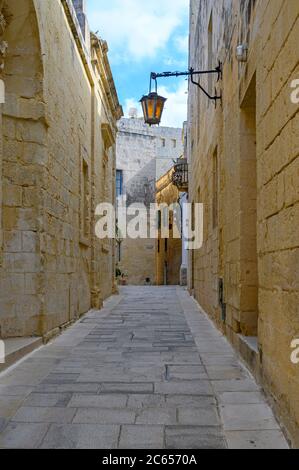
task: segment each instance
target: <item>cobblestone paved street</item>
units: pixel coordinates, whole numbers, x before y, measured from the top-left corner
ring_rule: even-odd
[[[48,345],[39,349],[13,368],[0,375],[0,448],[119,448],[194,449],[213,448],[287,448],[287,444],[277,423],[258,386],[238,360],[231,347],[184,289],[173,287],[130,287],[121,289],[121,295],[112,297],[100,312],[91,312]]]

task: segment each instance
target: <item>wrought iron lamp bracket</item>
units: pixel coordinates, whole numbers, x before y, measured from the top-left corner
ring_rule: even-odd
[[[215,74],[217,74],[217,83],[221,80],[223,75],[222,70],[222,64],[220,61],[218,65],[214,70],[212,70],[197,72],[192,68],[189,69],[191,79],[191,83],[199,87],[200,89],[209,99],[214,101],[215,107],[216,109],[217,105],[217,101],[223,102],[222,101],[222,94],[218,95],[217,96],[217,91],[215,87],[215,92],[214,96],[211,96],[209,92],[205,90],[201,84],[200,85],[200,80],[196,81],[195,82],[194,75]]]
[[[185,76],[189,76],[191,80],[191,83],[199,87],[200,89],[209,99],[214,101],[216,107],[217,105],[217,101],[222,101],[222,95],[217,95],[217,91],[215,87],[215,95],[211,96],[203,87],[200,83],[200,80],[196,81],[194,76],[198,76],[212,74],[217,75],[217,83],[222,80],[223,74],[223,69],[222,64],[219,60],[218,66],[212,70],[200,71],[196,71],[191,67],[188,72],[170,72],[156,73],[152,72],[150,76],[150,94],[152,90],[152,80],[155,84],[155,90],[157,94],[157,78],[164,78]]]

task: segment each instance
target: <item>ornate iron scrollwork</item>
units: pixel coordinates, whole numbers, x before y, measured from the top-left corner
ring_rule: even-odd
[[[188,184],[189,180],[188,175],[188,164],[186,159],[179,159],[175,165],[174,167],[174,171],[172,177],[172,181],[174,185],[178,188],[180,192],[187,192],[188,190]]]

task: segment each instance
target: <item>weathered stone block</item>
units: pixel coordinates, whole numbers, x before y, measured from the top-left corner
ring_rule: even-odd
[[[17,253],[22,251],[22,234],[20,231],[14,230],[10,230],[12,231],[4,231],[3,237],[4,243],[4,248],[5,252],[10,253]]]
[[[116,449],[120,430],[119,426],[84,424],[71,424],[67,425],[51,425],[49,430],[39,448],[46,449]]]
[[[17,140],[22,141],[40,144],[46,144],[46,139],[47,133],[45,125],[41,122],[30,122],[24,121],[22,122],[17,122],[16,132],[16,136]]]
[[[161,449],[164,447],[164,437],[163,426],[159,426],[129,425],[123,425],[121,431],[119,446],[120,449]]]

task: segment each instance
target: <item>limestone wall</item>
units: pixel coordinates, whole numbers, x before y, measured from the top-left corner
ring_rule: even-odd
[[[43,300],[40,289],[41,258],[38,253],[40,240],[38,234],[41,229],[42,222],[40,216],[41,196],[44,174],[44,163],[47,158],[46,145],[47,128],[45,118],[45,109],[43,99],[43,67],[37,20],[33,3],[28,1],[21,3],[12,1],[6,4],[4,15],[7,23],[3,36],[9,47],[2,76],[6,89],[5,105],[3,105],[3,152],[2,179],[3,203],[2,212],[3,234],[3,263],[1,269],[1,335],[6,336],[16,336],[39,330],[40,315]]]
[[[159,231],[159,237],[156,243],[156,279],[157,285],[180,285],[180,270],[182,262],[182,239],[173,235],[177,233],[177,227],[173,211],[169,211],[168,221],[162,209],[161,214],[161,221]],[[172,204],[177,204],[180,196],[180,194],[176,186],[173,185],[172,178],[173,171],[172,169],[161,177],[156,184],[156,203],[161,206],[161,209],[165,203],[169,208]],[[169,238],[165,239],[162,235],[162,229],[168,227],[169,231]]]
[[[9,22],[4,36],[10,47],[5,63],[4,76],[7,92],[3,115],[3,214],[4,244],[3,265],[1,270],[0,323],[2,336],[49,335],[95,306],[100,307],[103,299],[112,293],[114,281],[114,247],[112,243],[108,250],[102,250],[102,243],[94,237],[95,206],[104,199],[114,201],[113,185],[105,192],[103,188],[107,181],[114,181],[116,121],[120,114],[119,102],[109,102],[106,88],[110,71],[106,57],[107,51],[98,46],[91,50],[80,35],[76,14],[70,1],[51,0],[35,1],[6,1],[5,15]],[[100,66],[106,71],[106,76],[100,82]],[[107,128],[112,136],[106,145]]]
[[[134,203],[141,203],[149,207],[150,203],[155,203],[155,181],[173,166],[173,160],[178,158],[183,154],[182,137],[182,130],[165,127],[150,127],[144,124],[143,119],[124,118],[119,121],[117,143],[117,169],[123,171],[123,193],[127,198],[127,205]],[[143,285],[146,278],[150,278],[152,284],[156,283],[155,249],[156,239],[144,239],[132,240],[128,238],[121,243],[121,259],[118,267],[126,274],[128,284],[137,285]]]
[[[190,67],[206,68],[212,63],[214,68],[220,59],[223,63],[223,81],[216,84],[208,79],[201,81],[207,88],[211,87],[223,92],[223,104],[216,109],[195,86],[190,85],[189,106],[189,124],[190,200],[205,203],[204,240],[203,248],[190,254],[190,264],[193,268],[189,284],[199,302],[223,330],[236,347],[250,363],[252,369],[260,379],[298,446],[299,409],[296,394],[299,388],[299,368],[290,361],[290,341],[299,336],[298,313],[299,289],[298,282],[298,231],[299,209],[298,184],[299,140],[298,125],[299,119],[298,106],[291,102],[291,82],[299,77],[298,51],[299,23],[299,3],[295,0],[252,1],[246,0],[241,2],[205,0],[201,2],[193,0],[191,6]],[[249,46],[247,63],[238,63],[235,57],[236,46],[241,43]],[[218,298],[219,277],[224,280],[224,296],[226,307],[226,320]],[[257,350],[248,351],[243,339],[247,336],[253,346],[256,337]]]

